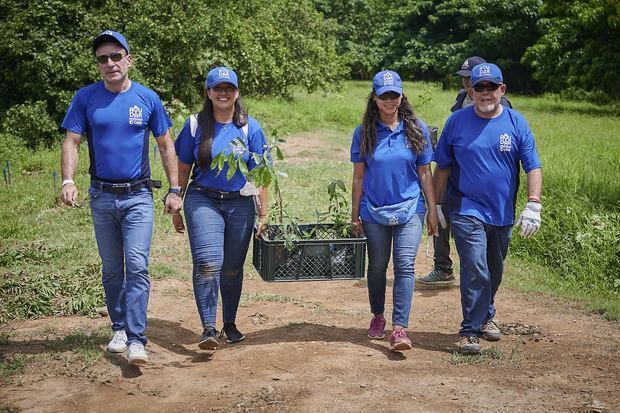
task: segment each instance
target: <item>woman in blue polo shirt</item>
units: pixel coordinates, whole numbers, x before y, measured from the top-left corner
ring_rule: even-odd
[[[386,284],[386,272],[393,244],[393,263],[394,271],[392,320],[393,331],[390,337],[390,346],[394,351],[411,350],[411,341],[404,330],[408,325],[414,286],[414,263],[423,229],[426,198],[428,206],[427,222],[429,235],[436,233],[438,221],[432,185],[432,174],[430,166],[432,151],[427,126],[417,117],[403,92],[400,76],[394,71],[386,70],[376,74],[373,80],[373,89],[370,93],[362,124],[355,129],[350,152],[354,167],[352,189],[352,218],[354,235],[366,234],[368,249],[368,265],[367,278],[370,305],[373,316],[367,335],[373,339],[384,339],[386,322],[384,315]]]
[[[175,143],[178,160],[179,185],[186,190],[184,208],[193,262],[193,282],[195,298],[203,327],[203,335],[198,347],[203,349],[215,350],[219,345],[216,327],[216,313],[219,289],[221,289],[222,299],[223,332],[230,344],[246,338],[236,327],[235,320],[242,290],[243,268],[255,219],[255,212],[258,212],[259,233],[267,213],[267,193],[265,189],[256,190],[238,169],[231,179],[227,179],[227,164],[222,171],[211,169],[211,162],[220,153],[230,154],[235,151],[247,164],[249,170],[257,166],[249,152],[262,154],[266,145],[266,140],[260,124],[248,114],[240,100],[237,76],[231,68],[219,67],[209,71],[205,84],[205,97],[202,112],[189,117]],[[176,232],[184,232],[183,218],[178,214],[172,217]],[[231,145],[236,138],[243,139],[246,148]],[[192,182],[187,184],[193,166]]]

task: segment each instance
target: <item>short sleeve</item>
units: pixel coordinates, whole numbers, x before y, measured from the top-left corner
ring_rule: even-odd
[[[519,122],[519,158],[525,172],[528,173],[532,170],[542,167],[538,156],[534,136],[525,118],[520,117]]]
[[[85,95],[83,90],[79,90],[75,95],[68,109],[64,119],[61,125],[62,129],[76,133],[83,136],[86,133],[88,121],[86,115]]]
[[[155,137],[159,137],[165,134],[172,125],[172,122],[162,102],[157,94],[152,97],[153,103],[153,109],[149,121],[149,127]]]
[[[424,122],[420,121],[420,125],[424,142],[424,147],[422,153],[418,154],[416,163],[418,167],[421,166],[430,164],[432,160],[433,154],[432,150],[432,146],[429,135],[428,129]]]
[[[248,130],[249,135],[248,138],[248,145],[249,151],[258,154],[263,154],[268,146],[267,139],[261,126],[259,122],[251,118]],[[252,169],[256,167],[256,163],[251,155],[248,161],[248,169]]]
[[[358,163],[365,162],[365,157],[360,154],[361,140],[361,130],[362,128],[360,124],[355,130],[353,134],[351,146],[350,151],[350,160],[354,163]]]
[[[182,162],[191,166],[194,162],[194,150],[195,142],[194,137],[191,136],[190,125],[189,117],[185,122],[185,123],[175,142],[175,148],[178,159]]]
[[[452,132],[454,115],[447,119],[447,121],[442,131],[436,147],[435,151],[433,155],[433,161],[436,162],[438,167],[442,169],[446,169],[450,167],[453,161],[452,156],[452,152],[451,148],[452,142]],[[459,112],[457,111],[455,114]]]

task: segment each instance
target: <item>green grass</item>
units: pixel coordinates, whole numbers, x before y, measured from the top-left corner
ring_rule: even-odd
[[[494,366],[510,364],[517,364],[521,360],[522,352],[522,346],[518,345],[512,345],[509,347],[504,349],[497,346],[483,347],[480,355],[462,355],[457,352],[453,352],[448,359],[448,362],[453,365],[465,365],[484,364]]]
[[[543,224],[535,239],[525,240],[514,234],[506,277],[508,285],[526,291],[538,291],[576,301],[615,320],[620,320],[620,185],[620,125],[618,105],[598,106],[587,102],[559,100],[556,96],[532,97],[510,95],[513,105],[526,116],[536,137],[544,171]],[[31,152],[19,147],[11,137],[0,135],[0,162],[11,161],[13,183],[11,187],[0,186],[0,316],[0,322],[15,318],[33,318],[53,314],[86,313],[103,304],[99,260],[88,207],[88,147],[82,144],[76,181],[80,189],[79,208],[62,207],[58,200],[58,177],[55,188],[51,173],[59,171],[60,148]],[[290,211],[301,222],[313,222],[316,210],[325,211],[328,206],[327,185],[331,179],[341,179],[350,187],[352,168],[347,156],[353,128],[360,123],[371,82],[345,82],[342,92],[330,94],[296,92],[292,99],[246,99],[250,113],[260,121],[268,135],[276,129],[281,137],[289,136],[293,148],[295,139],[306,139],[304,148],[310,148],[305,157],[286,155],[281,167],[290,177],[282,179],[282,191]],[[151,267],[153,278],[191,278],[191,258],[187,245],[173,234],[169,218],[161,213],[161,190],[156,193],[156,212]],[[417,113],[427,124],[441,127],[449,115],[455,92],[442,90],[438,84],[405,82],[405,90]],[[159,157],[152,161],[153,178],[165,180]],[[523,187],[519,194],[518,211],[526,200]],[[251,277],[256,276],[248,260],[245,267]]]

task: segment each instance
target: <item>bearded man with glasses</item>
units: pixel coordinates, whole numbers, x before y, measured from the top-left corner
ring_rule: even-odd
[[[77,206],[78,190],[73,180],[78,160],[78,152],[83,136],[87,138],[89,150],[91,183],[89,188],[90,206],[99,253],[102,261],[102,279],[108,312],[112,323],[113,337],[106,348],[111,353],[124,353],[127,349],[129,364],[140,365],[149,361],[144,346],[147,341],[145,334],[147,319],[146,315],[150,286],[148,263],[153,225],[153,187],[159,185],[150,179],[149,150],[149,135],[153,133],[171,189],[164,199],[165,212],[177,213],[181,207],[180,188],[177,183],[176,153],[168,131],[172,123],[158,95],[153,91],[129,79],[128,72],[133,63],[125,37],[116,31],[106,30],[95,38],[92,45],[96,63],[103,80],[79,89],[73,99],[61,126],[66,132],[62,147],[61,168],[63,177],[61,198],[68,206]]]
[[[501,104],[506,88],[501,71],[494,63],[480,63],[472,69],[471,86],[473,105],[453,113],[444,127],[434,155],[434,160],[437,164],[435,176],[435,194],[441,194],[446,190],[450,222],[460,260],[460,285],[463,319],[459,333],[461,337],[457,350],[463,354],[480,354],[479,337],[495,342],[501,338],[501,332],[495,319],[496,310],[494,305],[495,297],[502,279],[504,263],[512,233],[512,226],[515,219],[515,203],[519,182],[519,175],[521,166],[527,175],[528,202],[516,222],[522,236],[529,237],[537,232],[541,223],[541,209],[542,172],[533,134],[526,120],[520,113]]]

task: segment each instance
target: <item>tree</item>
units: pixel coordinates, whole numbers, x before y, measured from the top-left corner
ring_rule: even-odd
[[[530,65],[534,71],[534,78],[544,84],[546,89],[551,91],[574,90],[596,91],[614,99],[620,99],[620,83],[617,78],[620,71],[620,9],[619,0],[579,0],[568,2],[553,0],[546,0],[542,9],[543,17],[538,24],[543,34],[534,45],[529,48],[523,59],[523,63]]]

